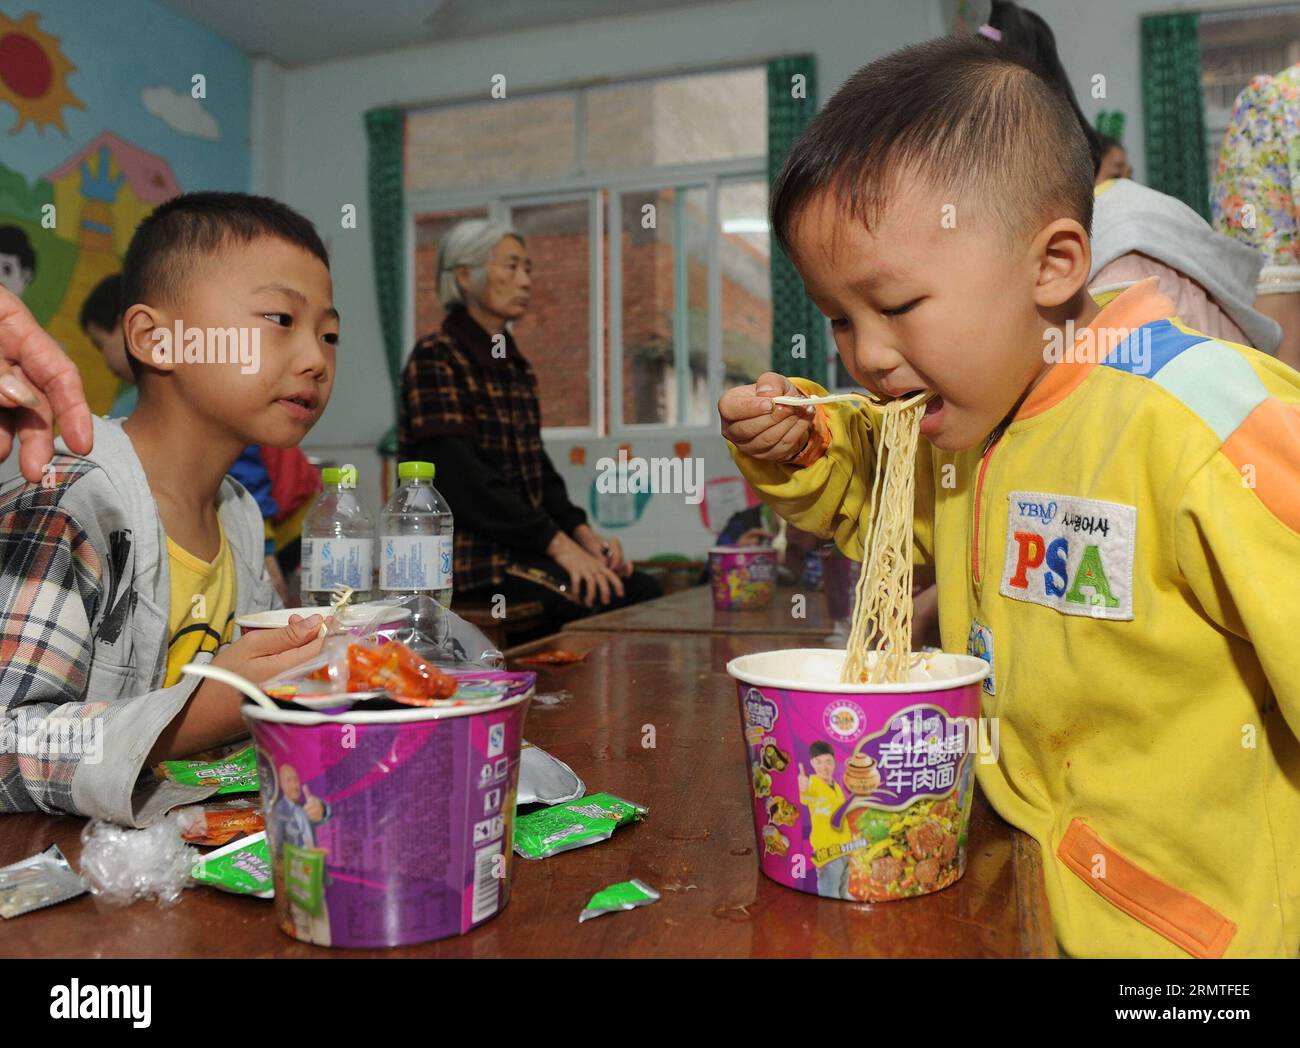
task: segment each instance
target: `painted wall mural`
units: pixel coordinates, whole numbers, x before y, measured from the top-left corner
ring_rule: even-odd
[[[249,75],[248,56],[202,28],[145,0],[118,0],[113,5],[65,2],[19,11],[0,1],[0,129],[12,109],[13,123],[0,133],[0,284],[17,293],[79,366],[91,410],[105,413],[120,385],[79,323],[82,306],[99,282],[121,270],[121,261],[135,227],[155,206],[188,188],[247,190]]]

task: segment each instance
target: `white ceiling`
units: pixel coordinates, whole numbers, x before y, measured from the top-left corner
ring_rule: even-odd
[[[155,0],[156,3],[207,27],[251,54],[268,56],[289,67],[390,49],[645,12],[707,2],[703,0],[368,0],[221,0]]]

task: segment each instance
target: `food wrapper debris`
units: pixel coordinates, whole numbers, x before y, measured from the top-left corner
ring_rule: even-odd
[[[177,809],[176,814],[180,821],[182,836],[187,843],[207,847],[223,846],[241,836],[256,833],[265,829],[265,817],[258,798],[237,798],[229,801],[205,805],[195,805]]]
[[[272,898],[274,894],[272,864],[265,831],[242,839],[200,857],[193,864],[190,874],[195,881],[235,894],[251,895],[260,898]]]
[[[548,752],[524,740],[522,744],[518,788],[516,803],[522,805],[539,803],[553,805],[575,800],[585,793],[585,785],[571,767]]]
[[[52,845],[43,852],[0,869],[0,916],[9,919],[71,899],[84,893],[86,888],[80,877],[73,870],[57,845]]]
[[[516,658],[516,662],[528,665],[564,665],[582,662],[587,658],[587,652],[580,653],[564,650],[550,650]]]
[[[582,923],[589,919],[609,913],[632,909],[659,901],[661,894],[637,878],[633,880],[612,885],[596,893],[581,912],[577,922]]]
[[[516,816],[514,834],[514,851],[524,858],[539,859],[608,839],[618,827],[640,819],[648,813],[648,808],[607,793],[588,795],[579,800]]]
[[[140,899],[156,899],[163,907],[175,903],[188,883],[188,876],[196,851],[182,840],[180,817],[173,813],[143,829],[128,829],[95,819],[83,829],[81,863],[83,876],[90,891],[97,899],[110,906],[126,906]]]
[[[157,776],[185,785],[203,787],[215,785],[217,795],[258,791],[258,780],[255,748],[250,744],[224,757],[213,759],[193,759],[166,761],[154,767]]]

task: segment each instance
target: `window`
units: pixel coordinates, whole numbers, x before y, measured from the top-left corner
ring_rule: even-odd
[[[714,404],[726,385],[752,380],[768,366],[771,320],[768,262],[765,71],[760,67],[626,82],[514,99],[444,106],[408,115],[405,158],[408,207],[416,251],[412,315],[418,337],[442,322],[436,294],[436,246],[455,220],[485,216],[514,227],[525,238],[533,264],[532,304],[512,332],[538,376],[544,425],[551,432],[618,434],[652,428],[713,429]]]

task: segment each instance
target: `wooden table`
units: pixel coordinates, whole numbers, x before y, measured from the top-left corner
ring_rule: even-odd
[[[1036,844],[1007,826],[977,793],[965,877],[941,893],[900,902],[868,905],[821,899],[771,883],[758,869],[735,687],[723,668],[730,658],[772,645],[771,637],[634,635],[575,631],[531,646],[565,646],[591,652],[583,664],[539,670],[539,696],[528,715],[525,735],[572,765],[593,792],[608,791],[650,806],[649,819],[621,829],[607,842],[534,862],[515,860],[510,904],[499,916],[465,937],[392,950],[335,950],[298,943],[277,930],[270,903],[195,887],[167,910],[150,903],[100,913],[89,895],[0,924],[0,957],[345,957],[963,957],[1056,956]],[[0,866],[38,852],[55,842],[77,866],[82,819],[39,815],[0,815]],[[578,913],[596,890],[635,876],[663,893],[655,905],[578,924]],[[643,747],[649,725],[655,730],[655,748]]]
[[[599,632],[648,632],[694,634],[743,634],[795,638],[816,643],[805,645],[793,643],[776,645],[785,647],[818,646],[832,633],[834,622],[828,614],[825,593],[796,586],[779,586],[768,608],[751,611],[730,611],[714,610],[710,586],[695,586],[669,595],[578,620],[565,626],[564,631]]]

